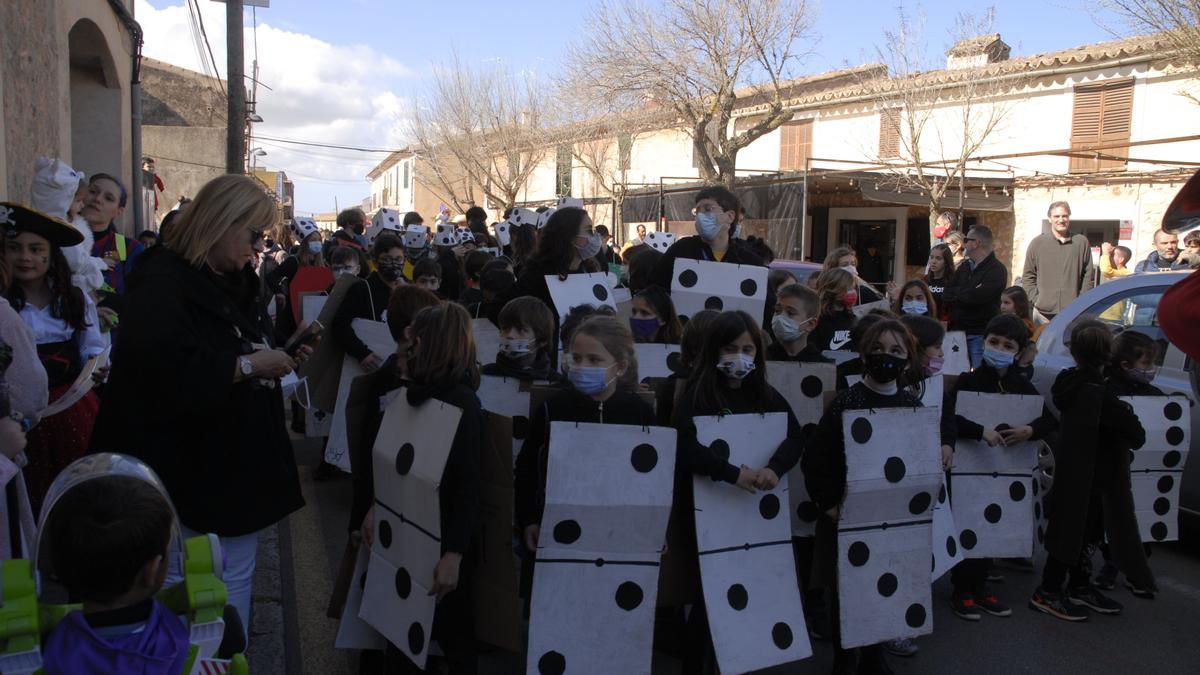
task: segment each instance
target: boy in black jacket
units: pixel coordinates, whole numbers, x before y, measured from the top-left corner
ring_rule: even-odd
[[[993,255],[993,236],[989,228],[982,226],[974,226],[963,240],[967,259],[955,271],[954,277],[943,293],[943,300],[950,305],[950,330],[965,332],[967,339],[967,345],[972,367],[977,369],[981,362],[985,329],[990,319],[998,314],[1001,293],[1007,285],[1009,271]]]
[[[955,417],[958,438],[985,441],[991,446],[1043,439],[1056,428],[1057,422],[1044,406],[1042,415],[1027,425],[1015,426],[1000,431],[989,429],[954,412],[957,391],[1038,396],[1038,392],[1022,370],[1015,366],[1015,357],[1028,343],[1028,332],[1022,321],[1014,315],[999,315],[989,321],[985,330],[982,366],[960,375],[954,392],[947,393],[945,404]],[[967,620],[980,620],[980,610],[995,616],[1010,617],[1012,609],[1001,603],[986,587],[989,560],[984,558],[962,560],[951,571],[953,589],[952,608],[956,615]]]

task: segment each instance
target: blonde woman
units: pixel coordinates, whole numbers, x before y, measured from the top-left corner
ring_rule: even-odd
[[[152,248],[139,259],[137,273],[130,277],[109,380],[92,441],[93,449],[134,455],[149,464],[165,483],[187,537],[199,533],[219,534],[227,560],[225,575],[230,600],[247,626],[258,532],[303,506],[296,465],[285,425],[279,379],[296,368],[293,357],[271,345],[272,333],[252,264],[264,247],[263,234],[277,219],[275,204],[249,177],[226,174],[207,183],[180,215],[163,245]],[[172,561],[172,575],[178,574],[177,561]]]

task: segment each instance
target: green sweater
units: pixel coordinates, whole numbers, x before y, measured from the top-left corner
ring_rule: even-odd
[[[1051,315],[1059,313],[1077,297],[1094,286],[1094,272],[1090,246],[1085,236],[1075,233],[1067,243],[1060,242],[1052,233],[1044,233],[1032,239],[1027,250],[1021,284],[1029,296],[1030,303],[1040,311]]]

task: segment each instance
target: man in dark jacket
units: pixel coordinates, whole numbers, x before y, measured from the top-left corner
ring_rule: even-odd
[[[1151,252],[1146,259],[1139,262],[1135,268],[1134,273],[1139,274],[1148,272],[1185,270],[1191,267],[1179,260],[1179,247],[1177,234],[1158,229],[1154,234],[1153,240],[1155,251]]]
[[[657,263],[651,275],[651,283],[666,289],[672,288],[675,260],[679,258],[746,265],[764,266],[763,260],[747,246],[745,242],[736,237],[741,213],[741,205],[737,196],[723,186],[711,186],[701,190],[696,196],[694,209],[697,235],[678,239],[666,252]],[[768,290],[761,325],[768,325],[774,312],[775,300],[773,292]]]
[[[963,331],[966,336],[969,355],[972,367],[978,367],[981,362],[985,329],[990,319],[999,313],[1000,296],[1008,281],[1008,272],[1005,266],[996,259],[993,252],[994,242],[991,230],[984,226],[974,226],[964,239],[965,262],[955,270],[954,278],[944,291],[944,300],[949,303],[951,310],[949,329]]]

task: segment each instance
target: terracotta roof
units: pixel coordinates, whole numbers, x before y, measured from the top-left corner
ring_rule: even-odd
[[[994,43],[1001,40],[1000,34],[996,33],[991,33],[970,38],[958,41],[946,52],[947,56],[953,56],[957,57],[966,56],[970,56],[983,53],[985,49]]]

